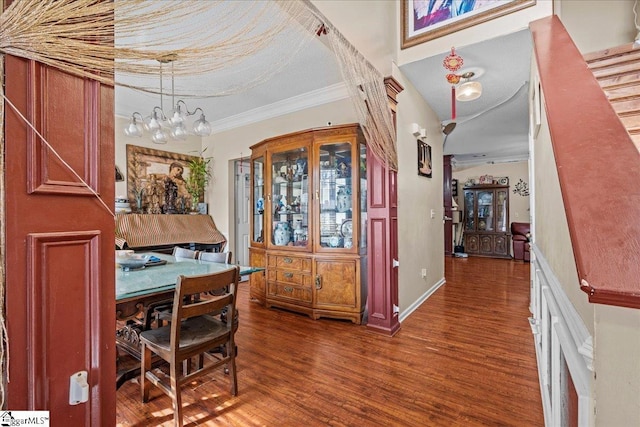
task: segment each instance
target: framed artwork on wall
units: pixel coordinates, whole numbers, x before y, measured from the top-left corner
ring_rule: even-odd
[[[470,0],[402,0],[401,19],[401,29],[402,33],[401,48],[404,49],[499,17],[535,5],[537,0],[486,0],[482,1]]]
[[[430,146],[426,143],[420,140],[417,140],[418,154],[417,152],[418,166],[418,175],[423,176],[430,178],[432,177],[432,151]]]
[[[198,157],[131,145],[126,145],[127,159],[127,191],[129,200],[137,213],[148,213],[153,214],[168,213],[172,214],[185,213],[192,210],[191,199],[186,186],[186,179],[189,174],[189,162]]]

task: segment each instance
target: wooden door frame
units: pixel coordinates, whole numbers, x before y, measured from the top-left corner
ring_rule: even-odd
[[[452,180],[452,155],[445,155],[443,158],[443,195],[444,217],[444,252],[445,256],[451,256],[453,253],[453,220],[450,218],[453,218],[452,188],[451,184]]]

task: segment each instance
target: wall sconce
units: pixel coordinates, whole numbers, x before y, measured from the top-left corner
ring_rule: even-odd
[[[421,128],[417,123],[412,123],[411,128],[413,136],[418,137],[416,138],[422,139],[426,138],[427,134],[426,135],[426,130],[425,128]]]

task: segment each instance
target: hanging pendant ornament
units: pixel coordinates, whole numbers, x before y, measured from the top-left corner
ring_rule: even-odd
[[[456,92],[455,85],[459,83],[460,79],[460,76],[454,73],[461,68],[464,62],[461,56],[455,53],[455,49],[453,46],[451,49],[451,53],[444,58],[443,62],[443,66],[451,72],[445,76],[447,80],[451,85],[451,99],[452,107],[451,120],[455,120],[456,116]]]
[[[453,46],[451,49],[451,54],[447,55],[443,62],[443,66],[452,73],[458,71],[462,66],[464,62],[461,56],[455,53],[455,49]]]

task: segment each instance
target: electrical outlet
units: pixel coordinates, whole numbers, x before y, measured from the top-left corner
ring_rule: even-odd
[[[426,268],[423,268],[421,271],[421,276],[422,278],[426,278],[427,276],[427,272]]]
[[[434,219],[436,214],[434,209],[431,209],[430,214],[431,218]]]

